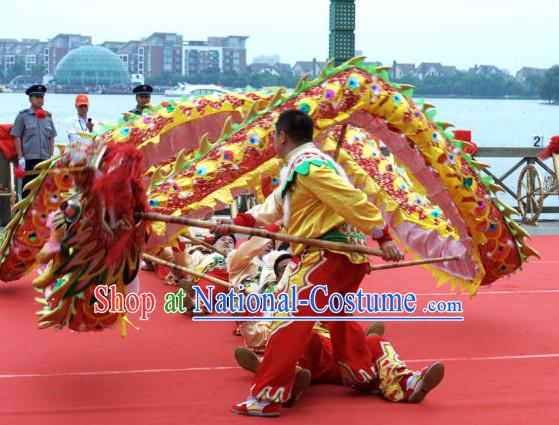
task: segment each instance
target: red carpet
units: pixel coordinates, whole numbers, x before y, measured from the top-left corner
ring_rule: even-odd
[[[14,283],[0,283],[0,424],[120,424],[202,424],[263,422],[267,419],[245,418],[229,413],[229,406],[246,398],[250,384],[250,374],[236,367],[232,352],[240,339],[231,335],[232,323],[194,323],[183,316],[163,314],[163,294],[170,290],[148,273],[142,273],[142,289],[158,294],[158,306],[147,323],[131,318],[141,331],[129,330],[128,338],[122,339],[117,330],[93,334],[78,334],[67,331],[36,330],[34,311],[38,310],[29,279]],[[464,304],[465,322],[387,322],[387,336],[410,366],[419,368],[436,359],[444,360],[447,375],[442,383],[421,405],[391,404],[377,397],[360,394],[347,388],[331,386],[311,386],[296,406],[276,421],[284,423],[331,424],[349,423],[432,424],[559,424],[559,311],[559,260],[557,256],[558,236],[535,236],[532,243],[542,254],[542,260],[526,264],[524,272],[485,288],[472,301],[465,295],[451,295],[447,286],[438,289],[425,271],[419,268],[380,272],[368,278],[363,287],[368,291],[414,291],[420,295],[418,307],[430,299],[461,299]]]

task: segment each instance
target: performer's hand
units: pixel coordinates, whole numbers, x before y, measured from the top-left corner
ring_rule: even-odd
[[[217,235],[222,235],[224,236],[233,234],[235,232],[233,232],[229,230],[229,226],[231,223],[231,221],[224,219],[220,219],[217,224],[217,226],[213,229],[213,233]]]
[[[21,169],[25,170],[26,166],[26,162],[24,157],[22,155],[18,160],[18,165]]]
[[[386,241],[379,246],[383,253],[383,259],[386,261],[401,261],[404,257],[402,252],[394,241]]]

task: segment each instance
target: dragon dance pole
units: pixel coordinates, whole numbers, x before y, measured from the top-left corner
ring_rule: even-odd
[[[206,242],[194,237],[187,234],[183,234],[180,236],[182,236],[189,240],[194,244],[205,247],[206,248],[211,251],[215,252],[225,257],[227,255],[223,251],[216,248],[212,245],[207,243]]]
[[[229,233],[237,233],[255,236],[292,243],[297,243],[330,250],[334,250],[346,252],[354,252],[383,257],[383,252],[379,249],[375,249],[364,246],[347,244],[320,240],[271,232],[266,230],[228,224],[222,224]],[[219,225],[204,220],[182,217],[177,217],[154,213],[136,213],[137,217],[147,220],[179,224],[213,230]]]
[[[431,258],[418,260],[405,261],[397,263],[390,263],[379,265],[369,267],[369,271],[374,271],[388,269],[404,267],[418,265],[435,263],[458,260],[460,258],[457,256],[448,256],[444,257]]]
[[[356,252],[383,257],[383,252],[379,249],[374,249],[363,246],[332,242],[271,232],[261,229],[257,229],[235,225],[225,224],[228,231],[233,232],[289,242],[300,243],[307,245],[326,249],[330,249],[347,252]],[[184,217],[176,217],[154,213],[135,213],[138,217],[146,220],[157,221],[180,224],[196,227],[205,228],[212,230],[218,225],[204,220],[195,219]],[[404,267],[441,262],[455,261],[459,259],[458,255],[416,260],[373,266],[369,269],[372,271]]]
[[[558,188],[558,196],[559,194],[559,154],[553,154],[552,157],[553,159],[556,176],[556,184]]]
[[[147,254],[142,254],[142,258],[151,262],[165,266],[175,271],[178,271],[207,280],[213,283],[229,288],[234,287],[230,283],[206,274],[198,272],[171,262],[166,261],[151,255]]]

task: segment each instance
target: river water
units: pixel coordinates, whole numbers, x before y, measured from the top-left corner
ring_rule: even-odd
[[[552,135],[559,135],[559,106],[545,103],[539,100],[475,99],[425,99],[437,107],[437,119],[453,122],[456,128],[472,130],[472,138],[479,146],[488,147],[492,146],[509,147],[529,147],[533,145],[534,137],[540,135],[547,142]],[[100,121],[117,122],[121,113],[135,107],[134,95],[90,95],[90,115]],[[68,117],[74,114],[74,94],[47,94],[44,108],[52,113],[59,136],[57,142],[63,142],[66,138],[65,123]],[[13,122],[18,111],[29,106],[27,95],[20,93],[0,93],[0,123]],[[490,163],[495,174],[501,175],[518,160],[514,158],[483,158],[479,161]],[[555,196],[546,199],[547,206],[559,205],[559,198]],[[507,181],[512,188],[516,188],[517,173],[511,176]],[[165,100],[165,96],[152,96],[153,103]],[[505,196],[505,200],[515,207],[515,200]],[[546,215],[546,218],[555,218],[559,215]],[[548,166],[554,167],[548,159]]]

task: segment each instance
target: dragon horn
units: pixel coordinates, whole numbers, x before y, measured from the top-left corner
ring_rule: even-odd
[[[285,91],[283,87],[281,87],[274,95],[270,101],[269,104],[270,107],[272,107],[279,101],[283,99],[283,95]]]
[[[434,107],[436,106],[428,102],[425,102],[423,105],[422,110],[425,111],[428,109],[432,108],[436,108]]]
[[[490,183],[489,185],[490,189],[494,192],[504,192],[504,188],[500,185],[494,183]]]
[[[404,91],[407,90],[412,89],[413,91],[416,87],[414,85],[401,83],[399,86],[400,90]]]
[[[448,128],[452,128],[456,126],[450,122],[446,121],[439,121],[435,124],[437,124],[445,130]]]
[[[481,169],[486,169],[490,168],[490,165],[485,163],[480,162],[473,160],[471,162],[476,168]]]
[[[521,247],[522,251],[522,253],[528,257],[531,256],[537,257],[539,259],[541,258],[539,252],[527,244],[526,243],[522,243]]]
[[[334,61],[333,59],[329,59],[324,66],[321,71],[319,75],[319,79],[324,79],[326,78],[328,74],[328,70],[332,68],[333,66]]]
[[[344,65],[351,66],[355,65],[359,65],[363,63],[363,62],[366,58],[366,56],[362,55],[358,56],[356,56],[346,61]]]
[[[297,93],[298,92],[302,89],[303,85],[308,81],[309,76],[308,74],[304,74],[299,81],[296,86],[294,91]]]
[[[244,119],[242,125],[246,125],[252,118],[258,114],[260,109],[259,106],[258,102],[254,102],[251,106]]]
[[[233,131],[233,123],[232,118],[231,116],[227,116],[226,120],[225,120],[221,134],[219,138],[220,139],[224,138],[225,136],[230,135]]]

